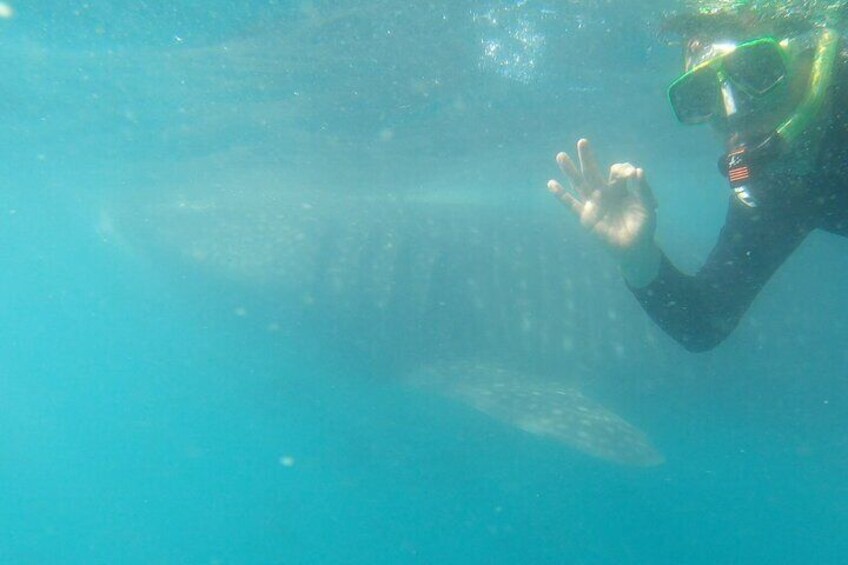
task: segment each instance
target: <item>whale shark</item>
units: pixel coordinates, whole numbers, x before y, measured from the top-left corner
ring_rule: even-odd
[[[616,323],[621,308],[634,307],[621,290],[613,267],[603,267],[605,259],[579,250],[560,215],[505,203],[492,194],[433,190],[407,191],[401,194],[360,194],[286,188],[280,176],[255,172],[228,178],[226,174],[208,175],[204,182],[149,191],[101,207],[99,227],[103,240],[115,242],[118,248],[147,258],[161,270],[178,273],[174,284],[191,284],[194,293],[199,280],[254,297],[263,297],[262,323],[288,337],[312,335],[319,348],[342,348],[355,353],[382,374],[395,374],[407,382],[429,382],[427,389],[509,425],[607,461],[623,465],[652,466],[664,459],[641,430],[582,391],[595,385],[598,371],[610,359],[628,357],[627,343],[642,343],[639,354],[644,356],[643,326]]]

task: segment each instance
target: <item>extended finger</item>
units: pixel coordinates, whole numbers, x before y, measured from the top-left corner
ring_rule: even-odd
[[[583,203],[570,193],[558,182],[552,179],[547,183],[548,190],[562,203],[574,211],[579,216],[581,215],[583,208]]]
[[[588,141],[584,138],[579,140],[577,146],[581,173],[586,182],[596,189],[604,186],[605,182],[597,163]]]
[[[584,199],[588,198],[588,191],[585,180],[568,154],[561,152],[556,157],[557,164],[562,172],[568,179],[570,184],[574,191]]]

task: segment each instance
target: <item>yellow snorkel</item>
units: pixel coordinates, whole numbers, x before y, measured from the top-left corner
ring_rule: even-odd
[[[809,75],[805,92],[793,110],[771,133],[757,139],[747,138],[743,135],[735,136],[731,150],[719,160],[719,169],[727,176],[738,199],[747,206],[754,207],[758,205],[751,188],[762,166],[780,156],[786,156],[793,151],[809,151],[809,145],[804,139],[815,139],[811,129],[822,124],[822,115],[834,77],[834,71],[841,42],[841,24],[848,16],[848,0],[681,0],[682,9],[667,15],[663,28],[666,33],[684,38],[695,37],[784,37],[787,44],[809,32],[815,33],[816,37]]]
[[[755,145],[743,144],[733,149],[719,161],[719,167],[723,174],[728,177],[730,185],[740,202],[749,207],[757,207],[757,201],[751,188],[755,174],[764,163],[789,152],[794,144],[818,118],[824,104],[833,79],[833,71],[839,44],[839,35],[834,29],[822,28],[810,71],[809,84],[804,97],[790,117],[783,121],[774,132]]]
[[[817,117],[823,105],[833,77],[833,69],[838,50],[839,36],[834,30],[825,28],[822,32],[816,50],[810,74],[809,85],[805,96],[794,113],[777,128],[775,133],[785,142],[791,144],[802,134]]]

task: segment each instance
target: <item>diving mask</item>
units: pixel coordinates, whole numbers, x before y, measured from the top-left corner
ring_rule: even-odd
[[[739,44],[727,43],[711,44],[702,50],[700,58],[690,69],[671,84],[668,89],[668,98],[678,120],[686,124],[697,124],[709,121],[716,116],[729,116],[738,112],[740,101],[746,100],[753,102],[761,101],[778,89],[783,90],[787,81],[788,65],[787,41],[780,42],[769,36]]]

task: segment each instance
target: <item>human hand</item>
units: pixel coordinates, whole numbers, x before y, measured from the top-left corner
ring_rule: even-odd
[[[627,163],[611,165],[608,181],[604,180],[586,139],[580,139],[577,144],[579,170],[566,152],[559,153],[556,158],[559,167],[568,179],[571,191],[567,190],[557,181],[553,179],[548,182],[548,189],[564,204],[578,216],[583,227],[596,235],[619,260],[625,277],[632,286],[646,286],[655,277],[659,269],[661,253],[654,243],[654,236],[656,228],[656,201],[645,179],[644,170]]]
[[[652,242],[656,226],[656,203],[650,188],[645,179],[644,170],[627,163],[615,164],[610,167],[609,180],[604,180],[587,140],[582,138],[577,145],[579,169],[565,152],[559,153],[556,158],[559,167],[569,181],[571,190],[567,190],[556,180],[549,180],[548,188],[557,198],[577,215],[584,228],[597,235],[600,240],[616,254],[620,254]]]

